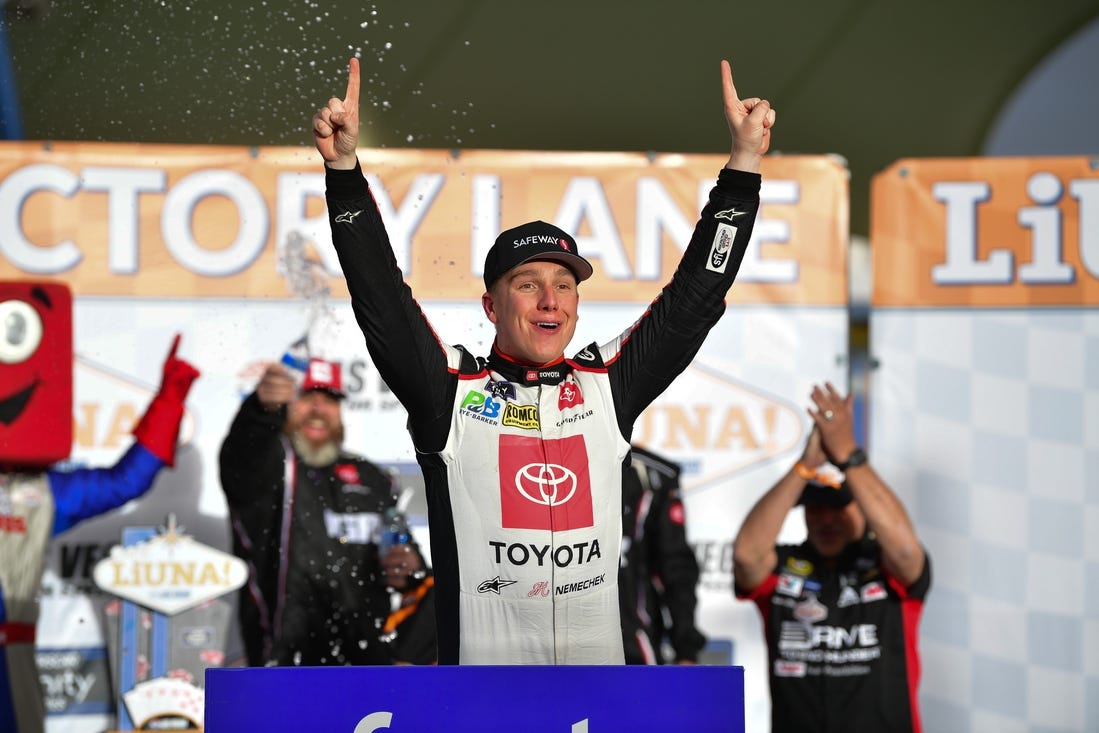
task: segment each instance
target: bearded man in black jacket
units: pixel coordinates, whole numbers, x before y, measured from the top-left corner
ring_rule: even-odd
[[[386,509],[395,505],[391,476],[375,464],[342,448],[344,433],[340,403],[344,396],[339,364],[312,358],[300,388],[281,364],[269,365],[253,394],[245,399],[220,450],[220,476],[231,514],[234,553],[249,563],[249,583],[240,591],[238,612],[248,665],[367,665],[391,663],[389,648],[381,639],[391,600],[381,570],[377,545]]]

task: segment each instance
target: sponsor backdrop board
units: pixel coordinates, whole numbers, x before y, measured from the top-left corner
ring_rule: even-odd
[[[873,294],[870,320],[872,357],[879,364],[870,381],[869,449],[872,461],[906,504],[932,557],[933,581],[922,624],[923,677],[921,695],[925,729],[942,733],[978,731],[1099,731],[1099,461],[1099,164],[1099,159],[1061,158],[900,161],[874,180],[872,208]]]
[[[345,413],[349,448],[398,470],[400,485],[422,490],[402,409],[378,377],[350,312],[346,291],[330,242],[323,202],[323,178],[311,149],[1,143],[0,159],[0,279],[63,279],[75,291],[74,464],[111,465],[129,443],[129,430],[153,394],[173,333],[182,333],[180,354],[203,370],[189,397],[177,468],[161,474],[151,492],[122,511],[89,521],[55,540],[50,551],[38,643],[51,706],[51,733],[100,730],[113,719],[100,612],[105,599],[91,581],[91,570],[129,526],[158,526],[174,513],[181,531],[212,547],[228,548],[226,512],[217,477],[217,450],[242,397],[251,391],[266,362],[277,359],[304,336],[315,353],[343,363],[349,395]],[[830,156],[777,156],[765,160],[763,202],[752,243],[723,317],[691,366],[645,414],[634,432],[636,441],[683,463],[689,534],[703,568],[698,622],[711,641],[707,661],[745,666],[747,727],[762,731],[767,725],[766,659],[756,609],[732,598],[731,541],[749,507],[799,455],[809,427],[805,411],[812,383],[826,379],[843,386],[847,370],[847,173],[842,161]],[[580,250],[594,262],[597,275],[582,286],[582,314],[572,349],[614,337],[639,317],[673,269],[724,156],[362,150],[361,157],[410,283],[441,337],[485,354],[493,333],[480,308],[480,262],[500,229],[539,217],[577,234]],[[413,496],[414,533],[426,542],[423,496]],[[796,542],[804,533],[793,515],[782,537]],[[231,645],[226,664],[241,656]]]

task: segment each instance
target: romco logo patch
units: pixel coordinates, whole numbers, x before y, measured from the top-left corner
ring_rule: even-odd
[[[593,527],[593,510],[587,451],[583,436],[573,436],[554,440],[512,435],[501,435],[499,447],[501,507],[502,527],[514,529],[542,529],[559,531]]]
[[[540,430],[539,410],[537,405],[527,405],[521,406],[511,403],[507,403],[504,412],[501,423],[506,426],[516,427],[529,430]]]

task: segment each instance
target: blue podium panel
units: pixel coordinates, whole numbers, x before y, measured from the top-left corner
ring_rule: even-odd
[[[327,733],[462,733],[604,733],[666,731],[701,733],[744,733],[744,668],[728,666],[529,666],[525,667],[477,666],[401,667],[325,667],[209,668],[205,675],[205,733],[242,733],[246,731],[323,731]]]

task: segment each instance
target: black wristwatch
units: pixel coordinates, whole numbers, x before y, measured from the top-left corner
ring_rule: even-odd
[[[849,455],[846,461],[836,464],[837,468],[842,471],[846,471],[851,468],[859,466],[864,464],[868,461],[868,457],[864,449],[860,447],[856,447]]]

